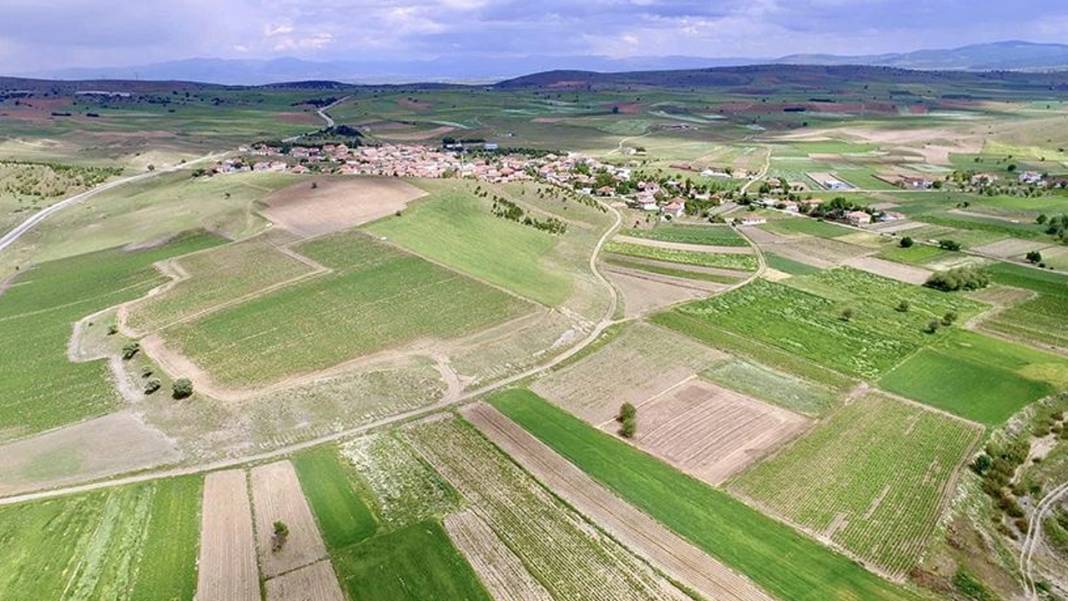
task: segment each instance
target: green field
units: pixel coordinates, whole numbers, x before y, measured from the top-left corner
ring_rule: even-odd
[[[620,496],[721,561],[745,575],[776,597],[798,601],[824,601],[828,599],[916,599],[914,595],[872,574],[850,560],[787,526],[756,511],[726,494],[680,472],[628,444],[598,430],[525,390],[511,390],[493,396],[489,402],[542,441]]]
[[[882,377],[879,384],[888,390],[987,425],[999,425],[1026,405],[1055,391],[1068,389],[1068,359],[968,331],[956,330],[943,339],[913,356]]]
[[[984,306],[965,298],[905,284],[849,268],[837,268],[791,279],[786,283],[775,283],[759,279],[746,286],[717,297],[688,304],[672,310],[682,316],[710,322],[718,327],[753,338],[846,374],[868,378],[877,377],[938,336],[924,333],[925,323],[953,309],[964,319],[978,312]],[[657,318],[653,319],[702,340],[702,332],[679,320]],[[904,313],[894,310],[902,299],[910,303],[910,310]],[[847,308],[854,312],[848,321],[841,316]]]
[[[365,540],[376,532],[377,522],[373,513],[358,493],[351,469],[342,463],[338,455],[338,448],[326,445],[302,452],[292,459],[305,496],[312,509],[328,549],[334,550]]]
[[[492,601],[475,573],[452,544],[439,522],[430,519],[337,551],[332,556],[335,569],[338,573],[340,583],[352,601],[438,600],[445,601]]]
[[[0,439],[33,433],[110,412],[120,399],[110,380],[105,362],[73,363],[66,356],[74,322],[111,306],[139,297],[167,280],[151,266],[156,261],[208,248],[220,243],[222,239],[206,234],[192,234],[176,239],[162,247],[135,252],[113,249],[47,263],[22,271],[0,297]]]
[[[810,415],[822,415],[834,405],[837,395],[833,390],[806,380],[785,374],[769,367],[744,360],[731,358],[720,362],[701,372],[702,376],[725,387],[781,406],[794,411]]]
[[[856,230],[829,222],[810,218],[798,217],[769,220],[765,225],[757,226],[767,231],[787,235],[809,235],[822,238],[834,238],[854,233]]]
[[[681,264],[749,271],[755,271],[758,266],[757,258],[750,254],[729,254],[683,250],[649,246],[623,242],[613,241],[607,243],[604,248],[605,252],[633,257],[657,260]]]
[[[445,338],[458,337],[520,314],[529,309],[530,304],[486,285],[358,233],[343,233],[313,240],[298,246],[296,250],[333,269],[334,273],[298,283],[163,331],[163,336],[223,384],[237,386],[269,384],[290,375],[323,369],[363,355],[426,337]]]
[[[985,268],[995,283],[1030,290],[1037,293],[1037,297],[1015,305],[982,322],[982,327],[993,332],[1041,345],[1050,345],[1068,350],[1068,320],[1063,319],[1068,312],[1068,278],[1060,274],[1047,272],[1036,269],[1002,263],[996,263]]]
[[[196,567],[200,522],[199,516],[202,478],[193,476],[153,482],[45,501],[26,503],[0,508],[0,549],[0,591],[9,599],[128,599],[132,601],[188,601],[194,596],[196,585]]]
[[[834,542],[890,574],[903,575],[914,566],[929,541],[941,511],[947,484],[980,434],[978,427],[886,397],[874,393],[841,407],[788,448],[736,477],[728,487],[802,526],[830,537]]]
[[[724,225],[697,225],[659,224],[651,229],[645,229],[633,228],[620,230],[621,234],[632,237],[643,238],[670,242],[724,246],[747,246],[748,242],[732,228]]]
[[[792,275],[808,275],[820,271],[820,268],[816,267],[790,259],[774,253],[765,252],[765,259],[768,267]]]
[[[896,245],[884,249],[877,255],[881,258],[908,264],[919,265],[923,265],[957,255],[956,253],[938,248],[937,246],[918,244],[914,244],[913,246],[906,248]],[[902,235],[909,235],[907,232]]]
[[[432,193],[415,203],[400,216],[386,218],[368,226],[370,232],[387,238],[404,247],[462,272],[503,287],[525,297],[550,306],[560,305],[570,296],[573,285],[568,269],[552,252],[559,242],[559,237],[492,215],[486,199],[474,196],[471,186],[446,182],[421,182]]]

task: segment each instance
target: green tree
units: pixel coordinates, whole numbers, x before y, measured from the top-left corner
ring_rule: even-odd
[[[911,248],[914,244],[914,240],[908,236],[904,236],[899,242],[900,248]]]
[[[192,382],[187,378],[180,378],[175,380],[172,387],[172,394],[173,398],[178,399],[186,398],[192,395],[194,390]]]
[[[958,314],[954,311],[950,310],[945,313],[941,321],[943,326],[949,326],[953,324],[958,318]]]
[[[1026,260],[1032,264],[1036,264],[1042,262],[1042,256],[1040,252],[1036,250],[1031,250],[1026,255]]]
[[[909,311],[910,305],[907,300],[901,300],[895,309],[899,312],[904,313]]]
[[[289,530],[286,524],[282,521],[275,521],[273,524],[272,547],[272,552],[278,552],[283,548],[288,538]]]
[[[137,354],[140,349],[139,343],[135,341],[132,341],[127,343],[123,346],[121,355],[124,360],[128,360],[132,358]]]

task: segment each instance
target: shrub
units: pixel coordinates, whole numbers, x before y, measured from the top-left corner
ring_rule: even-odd
[[[107,331],[107,335],[112,336],[110,335],[114,335],[118,333],[118,326],[113,324],[108,327]]]
[[[187,378],[180,378],[175,380],[172,387],[172,396],[176,399],[180,399],[188,397],[193,394],[193,383]]]
[[[1034,251],[1029,251],[1026,255],[1026,260],[1033,264],[1037,264],[1043,261],[1041,253],[1036,250],[1032,250]]]
[[[900,248],[909,248],[913,246],[914,242],[912,238],[908,236],[904,236],[899,242]]]
[[[282,521],[275,521],[273,524],[272,547],[272,552],[278,552],[283,548],[288,538],[289,531],[287,525]]]
[[[897,306],[896,311],[904,313],[909,311],[910,306],[907,300],[901,300]]]
[[[984,475],[989,470],[992,465],[993,461],[990,456],[985,453],[982,453],[976,457],[971,464],[971,468],[979,475]]]
[[[951,310],[946,312],[941,321],[943,325],[948,326],[952,325],[958,318],[958,314],[954,311]]]
[[[925,332],[929,334],[933,334],[937,332],[940,326],[940,320],[932,320],[927,323],[924,329]]]
[[[965,597],[974,601],[994,601],[998,598],[992,593],[978,580],[970,573],[963,568],[958,568],[953,579],[953,583],[956,589]]]
[[[946,239],[947,240],[939,240],[939,247],[945,250],[955,251],[959,251],[961,248],[961,244],[955,241]]]
[[[986,273],[973,267],[961,267],[931,274],[924,286],[944,291],[973,290],[984,288],[989,284],[989,278]]]
[[[144,389],[144,394],[150,395],[157,391],[161,387],[161,383],[159,379],[155,378],[151,378],[145,382]]]
[[[132,341],[127,343],[123,346],[121,355],[124,360],[128,360],[132,358],[137,354],[140,349],[139,343]]]
[[[850,321],[854,317],[855,313],[852,308],[844,308],[841,313],[841,319],[844,321]]]

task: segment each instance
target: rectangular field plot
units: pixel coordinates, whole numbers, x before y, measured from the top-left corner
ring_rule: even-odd
[[[234,469],[209,474],[205,479],[201,525],[201,542],[198,562],[199,570],[196,597],[197,601],[258,601],[260,597],[260,581],[253,527],[252,509],[249,499],[245,470]]]
[[[264,577],[271,578],[292,570],[305,566],[325,557],[326,550],[293,466],[289,461],[280,461],[252,468],[250,475],[260,564]],[[273,548],[273,525],[279,521],[285,524],[289,532],[285,544],[279,549]]]
[[[375,533],[377,526],[375,516],[357,492],[353,474],[348,466],[342,464],[337,447],[327,446],[305,451],[295,456],[293,460],[302,489],[315,516],[326,544],[331,549],[337,549],[364,540]]]
[[[883,377],[879,382],[885,389],[984,424],[998,425],[1033,401],[1068,387],[1068,359],[1055,355],[968,331],[952,331],[948,337],[914,355]]]
[[[731,358],[717,363],[699,374],[704,378],[730,389],[780,406],[792,411],[808,415],[823,415],[835,402],[837,393],[830,388],[790,375],[760,364],[735,358]]]
[[[314,272],[317,268],[276,247],[270,236],[261,235],[251,239],[172,260],[168,269],[173,277],[181,278],[172,287],[129,306],[127,310],[126,324],[135,331],[143,333],[153,332],[167,325],[198,315],[224,303],[237,301],[241,298]]]
[[[195,363],[208,371],[216,382],[231,386],[266,385],[291,375],[323,369],[374,352],[424,338],[452,338],[480,329],[527,311],[532,305],[498,290],[357,233],[344,233],[311,241],[295,249],[336,271],[332,274],[304,281],[163,331],[163,336]]]
[[[776,520],[766,516],[743,503],[612,436],[602,432],[529,392],[494,395],[490,403],[537,438],[627,502],[649,515],[697,547],[748,578],[776,598],[800,601],[825,601],[829,599],[916,600],[914,595],[870,573],[849,559]]]
[[[624,242],[610,241],[604,248],[605,252],[620,255],[690,265],[748,271],[755,271],[758,266],[757,258],[750,254],[704,252],[695,250],[685,250]]]
[[[789,217],[791,218],[775,219],[760,227],[766,231],[786,235],[808,235],[823,238],[835,238],[854,233],[855,230],[829,222],[803,217]]]
[[[747,242],[731,227],[724,225],[694,225],[660,224],[650,229],[633,228],[620,230],[620,233],[629,237],[643,238],[668,242],[711,245],[716,246],[747,246]]]
[[[0,297],[0,439],[33,433],[108,412],[120,401],[104,362],[73,363],[67,355],[73,323],[113,305],[135,299],[167,280],[151,267],[155,261],[211,247],[223,241],[219,238],[202,233],[180,237],[159,248],[133,252],[115,249],[44,263],[22,271]],[[107,328],[102,324],[90,327]]]
[[[995,283],[1033,291],[1038,296],[1010,307],[983,321],[981,327],[993,333],[1027,342],[1042,347],[1051,347],[1068,353],[1068,320],[1063,318],[1068,312],[1068,278],[1062,275],[1019,266],[998,263],[985,268]]]
[[[530,575],[519,559],[493,532],[485,523],[470,511],[464,511],[449,516],[444,520],[444,525],[454,543],[464,555],[475,570],[493,598],[498,601],[551,601],[552,597],[544,587]]]
[[[269,580],[265,583],[266,601],[346,601],[329,560],[323,560],[316,563],[287,573]]]
[[[457,419],[422,422],[405,432],[416,447],[468,502],[471,508],[521,560],[532,576],[542,583],[555,598],[573,600],[605,599],[643,601],[661,599],[683,601],[689,598],[612,539],[591,527],[586,521],[552,495],[470,426]]]
[[[7,541],[0,549],[0,599],[126,599],[140,601],[191,599],[195,593],[196,581],[201,478],[183,477],[44,501],[26,503],[0,508],[0,540]]]
[[[634,442],[642,449],[711,484],[716,484],[793,438],[808,426],[808,420],[804,417],[706,382],[695,379],[682,384],[638,406],[638,429]],[[615,430],[616,424],[607,424],[604,429]]]
[[[887,397],[871,394],[841,408],[784,451],[745,472],[729,484],[732,489],[796,523],[826,537],[892,576],[902,576],[914,565],[932,533],[957,470],[982,431],[979,427]]]
[[[837,268],[810,275],[791,278],[785,284],[759,280],[721,296],[685,305],[673,310],[684,319],[656,319],[660,322],[701,339],[700,321],[707,321],[710,328],[722,328],[763,342],[846,374],[869,378],[877,377],[938,335],[924,334],[926,322],[953,309],[963,320],[981,310],[985,305],[968,299],[902,283],[849,268]],[[911,306],[908,312],[898,312],[895,307],[904,299]],[[853,311],[849,319],[842,318],[846,309]]]
[[[619,335],[601,348],[579,361],[541,379],[532,387],[536,392],[596,425],[612,420],[623,402],[637,404],[664,391],[709,366],[724,355],[670,331],[643,323],[636,323],[625,327]]]

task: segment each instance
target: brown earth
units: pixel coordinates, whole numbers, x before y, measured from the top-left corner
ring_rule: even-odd
[[[376,134],[380,138],[397,141],[420,141],[440,137],[456,130],[456,128],[451,126],[441,126],[428,130],[422,130],[410,132],[398,133]]]
[[[319,124],[320,122],[317,115],[311,112],[283,112],[275,114],[275,116],[280,122],[295,124]]]
[[[319,178],[310,181],[305,180],[272,193],[264,201],[267,206],[261,211],[265,218],[301,236],[315,236],[343,230],[384,217],[405,208],[410,201],[425,195],[423,191],[397,178],[359,177]],[[312,189],[312,182],[317,183],[317,188]]]
[[[1051,246],[1049,243],[1038,241],[1013,238],[1006,239],[975,247],[973,250],[979,253],[985,254],[1001,258],[1007,258],[1015,256],[1024,255],[1028,252],[1035,250],[1041,250]]]
[[[260,601],[259,573],[256,558],[251,509],[248,496],[245,472],[239,468],[207,474],[203,494],[200,544],[196,601]]]
[[[600,269],[619,290],[623,298],[624,318],[637,317],[680,302],[706,297],[710,294],[726,286],[711,282],[678,278],[647,272],[612,266],[605,266]]]
[[[261,567],[265,576],[271,578],[317,561],[326,556],[326,550],[292,464],[288,460],[255,467],[251,472],[251,489],[255,512],[256,538]],[[277,521],[284,522],[290,531],[283,547],[275,552],[273,548],[273,524]]]
[[[623,235],[618,235],[615,240],[619,242],[644,246],[696,252],[723,254],[752,254],[752,248],[748,246],[718,246],[698,244],[672,242],[641,238],[634,238]]]
[[[721,601],[771,601],[771,597],[746,578],[736,573],[684,540],[652,518],[626,503],[490,406],[480,403],[466,407],[463,412],[466,419],[526,470],[552,490],[557,495],[635,553],[672,578],[710,599]]]
[[[711,484],[716,485],[797,436],[809,427],[810,422],[807,418],[784,409],[697,379],[692,379],[638,406],[638,433],[634,440],[637,446],[690,474]],[[615,431],[615,421],[600,425],[604,430]]]
[[[849,258],[841,264],[909,284],[920,285],[924,284],[933,272],[927,269],[868,256]]]
[[[527,570],[519,559],[476,514],[468,509],[445,518],[444,525],[453,543],[461,552],[475,571],[493,599],[497,601],[552,601],[552,596]]]
[[[338,583],[336,576],[329,560],[323,560],[318,562],[265,581],[266,601],[345,601],[345,597]]]

